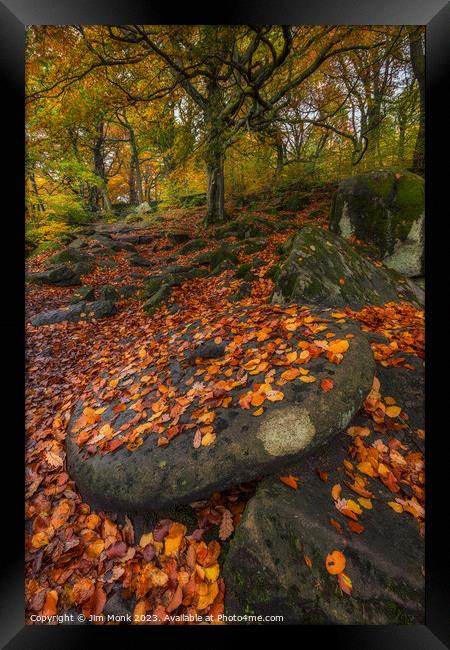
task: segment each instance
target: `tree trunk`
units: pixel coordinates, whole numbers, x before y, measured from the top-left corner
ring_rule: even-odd
[[[136,142],[134,131],[131,126],[129,126],[131,157],[131,165],[130,180],[133,179],[133,186],[130,182],[130,203],[136,203],[141,204],[144,200],[142,185],[142,178],[139,159],[139,154]],[[131,199],[132,190],[133,192],[133,202]]]
[[[108,212],[112,212],[112,205],[108,190],[106,186],[105,187],[101,189],[101,193],[103,200],[103,206],[104,210]]]
[[[135,171],[132,156],[130,161],[129,180],[129,204],[132,206],[137,204],[137,200],[135,182]]]
[[[413,28],[409,27],[409,39],[411,62],[414,74],[419,86],[420,108],[419,126],[413,159],[413,171],[418,174],[424,175],[425,169],[425,57],[422,45],[422,27]]]
[[[105,173],[104,169],[103,150],[104,135],[103,130],[103,122],[100,122],[97,126],[96,131],[97,131],[93,149],[94,165],[94,172],[98,178],[104,181],[104,177]],[[90,202],[91,210],[94,212],[98,211],[100,207],[100,202],[102,194],[100,186],[94,186],[90,188]]]
[[[207,210],[206,223],[224,223],[227,219],[224,204],[224,162],[225,158],[223,149],[219,142],[216,140],[207,147],[206,159],[207,173]]]

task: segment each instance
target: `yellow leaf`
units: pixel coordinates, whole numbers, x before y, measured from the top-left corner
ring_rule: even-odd
[[[299,377],[299,380],[305,383],[311,383],[316,381],[316,378],[310,375],[305,376],[305,375]]]
[[[271,390],[266,393],[266,396],[268,400],[273,402],[275,401],[279,401],[283,400],[284,396],[284,392],[273,390]]]
[[[213,433],[208,433],[202,437],[201,444],[203,446],[208,446],[214,443],[216,439],[216,435],[213,431]]]
[[[362,462],[357,465],[357,469],[362,473],[367,475],[371,477],[373,477],[376,475],[374,470],[370,462],[366,461]]]
[[[359,500],[358,501],[363,508],[368,509],[372,509],[372,503],[370,499],[362,497],[361,497],[357,499]]]
[[[347,502],[347,508],[356,514],[360,514],[362,513],[362,509],[361,508],[356,502],[351,499],[350,498]]]
[[[217,563],[213,565],[204,569],[206,579],[211,583],[216,581],[218,579],[219,575],[219,564]]]
[[[399,416],[401,412],[401,408],[398,406],[388,406],[386,409],[386,415],[388,415],[390,417],[394,418]]]
[[[169,532],[164,539],[165,547],[165,555],[176,555],[187,530],[185,525],[179,523],[175,523],[170,527]]]
[[[403,509],[402,505],[394,501],[391,501],[387,503],[395,512],[400,513],[404,510]]]
[[[219,588],[218,587],[217,582],[213,582],[208,588],[206,594],[200,596],[198,602],[197,608],[200,610],[205,609],[211,605],[215,599],[219,592]]]
[[[344,339],[345,340],[336,340],[330,343],[328,347],[328,350],[335,354],[341,354],[347,351],[349,347],[349,345],[348,341]]]
[[[148,533],[144,533],[141,537],[139,544],[140,547],[145,548],[149,543],[153,543],[153,534],[154,533],[150,532]]]

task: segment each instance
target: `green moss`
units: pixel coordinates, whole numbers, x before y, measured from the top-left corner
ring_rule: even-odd
[[[275,262],[265,274],[265,277],[267,277],[271,279],[275,282],[277,281],[280,271],[280,264]]]
[[[236,272],[236,277],[240,279],[243,279],[247,281],[250,281],[254,279],[254,275],[251,271],[252,267],[251,263],[242,263],[238,268]]]
[[[225,244],[223,244],[210,254],[210,258],[209,265],[211,270],[214,270],[218,265],[227,260],[236,265],[239,261],[239,258],[229,246]]]
[[[180,253],[184,255],[188,253],[193,252],[200,250],[205,247],[207,243],[204,239],[200,238],[196,238],[198,239],[194,239],[187,243],[181,248]]]
[[[424,209],[424,182],[422,178],[406,171],[396,169],[364,174],[344,181],[333,198],[330,216],[330,229],[341,235],[340,221],[344,214],[344,207],[347,206],[347,214],[351,227],[357,238],[375,245],[378,256],[382,258],[393,253],[397,240],[404,241],[407,237],[413,224],[421,215]]]
[[[143,293],[145,297],[150,297],[158,291],[161,286],[163,282],[163,275],[158,277],[150,278],[144,284]]]
[[[88,260],[89,256],[85,254],[81,253],[75,249],[65,249],[48,259],[47,264],[58,264],[83,262]]]
[[[400,607],[394,602],[385,602],[385,608],[391,617],[393,623],[410,625],[415,623],[414,617],[410,616],[405,610]]]

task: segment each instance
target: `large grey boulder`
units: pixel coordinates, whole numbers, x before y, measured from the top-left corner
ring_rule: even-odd
[[[116,302],[123,298],[127,298],[132,296],[136,294],[141,288],[136,285],[107,285],[100,288],[99,292],[99,296],[102,300],[106,300]]]
[[[264,413],[255,418],[252,413],[256,408],[243,409],[238,400],[256,384],[264,383],[265,370],[252,375],[242,371],[244,384],[232,387],[227,394],[233,398],[227,408],[220,406],[220,400],[214,408],[216,438],[208,445],[193,446],[196,427],[182,430],[165,446],[157,446],[158,434],[148,432],[152,427],[153,417],[139,447],[129,451],[126,444],[109,450],[110,440],[106,438],[102,453],[90,446],[90,434],[80,436],[79,419],[88,402],[83,398],[74,409],[66,440],[69,470],[84,498],[102,508],[119,511],[149,511],[206,497],[210,494],[277,471],[327,442],[348,423],[370,389],[374,371],[373,355],[365,337],[356,329],[346,324],[337,324],[327,316],[327,329],[341,339],[349,333],[354,334],[341,363],[337,365],[320,356],[310,360],[307,365],[316,381],[306,383],[297,378],[282,385],[283,399],[264,401]],[[178,343],[174,350],[170,350],[169,374],[163,383],[174,387],[176,398],[168,398],[167,415],[180,402],[176,400],[188,395],[186,406],[177,421],[181,426],[195,423],[202,393],[198,393],[196,372],[202,356],[194,362],[188,346],[186,354],[180,351]],[[157,366],[150,365],[145,367],[139,366],[132,375],[129,369],[116,387],[117,397],[110,401],[102,401],[98,395],[92,395],[89,405],[94,409],[106,407],[95,427],[114,434],[113,439],[116,444],[130,419],[136,422],[136,411],[132,409],[120,410],[119,403],[127,403],[127,393],[130,382],[138,386],[144,376],[144,384],[157,370]],[[146,416],[138,421],[143,426],[154,415],[150,405],[160,399],[156,384],[149,384],[145,400]],[[326,377],[333,377],[334,387],[329,393],[322,390],[321,381]],[[252,341],[243,346],[253,354],[258,354],[258,342]],[[295,332],[289,340],[291,349],[297,349],[298,338]],[[171,420],[166,417],[164,426],[170,430]],[[234,333],[227,338],[223,333],[223,340],[232,341]],[[182,336],[189,340],[191,328]],[[245,318],[251,317],[251,310],[246,310]],[[274,309],[275,320],[281,312]],[[274,341],[278,334],[278,330],[273,333]],[[198,336],[191,342],[196,345]],[[206,367],[212,362],[205,360]]]
[[[81,285],[80,273],[70,266],[62,266],[51,268],[42,272],[31,272],[26,274],[26,280],[30,282],[41,284],[47,284],[55,286],[74,286]]]
[[[283,484],[278,477],[265,478],[258,486],[256,493],[248,503],[227,554],[223,574],[226,586],[225,613],[229,615],[246,613],[261,616],[283,614],[285,623],[304,624],[346,624],[350,625],[420,623],[424,620],[424,579],[421,570],[424,565],[424,545],[416,521],[407,513],[397,513],[386,504],[396,497],[378,480],[371,481],[369,490],[374,496],[371,510],[364,510],[358,521],[365,528],[361,534],[351,532],[346,523],[346,519],[336,508],[330,492],[334,484],[341,484],[343,497],[357,501],[358,496],[344,486],[346,476],[342,470],[343,460],[349,461],[347,450],[351,438],[342,434],[332,441],[320,452],[291,467],[282,473],[299,477],[298,489],[294,490]],[[328,574],[325,564],[326,556],[335,549],[343,552],[346,559],[345,573],[354,584],[351,596],[340,593],[336,575]],[[328,472],[328,480],[324,483],[318,476],[318,471]],[[336,520],[343,527],[340,533],[330,522]],[[310,569],[305,562],[305,556],[312,562]]]
[[[424,178],[404,170],[392,170],[371,172],[343,180],[334,196],[330,218],[330,230],[346,238],[355,237],[372,245],[387,266],[404,275],[410,277],[423,275],[424,268],[425,188]]]
[[[116,307],[112,301],[100,300],[92,302],[81,301],[64,308],[42,312],[33,317],[30,321],[33,326],[39,326],[65,322],[65,321],[76,322],[82,320],[88,320],[97,319],[112,315],[116,312]]]
[[[408,512],[397,513],[387,504],[396,498],[407,499],[412,496],[411,486],[404,482],[399,482],[400,492],[393,493],[376,477],[363,476],[367,482],[365,487],[371,494],[371,509],[362,508],[357,521],[365,527],[358,532],[351,532],[348,518],[339,512],[331,495],[332,485],[341,485],[341,498],[358,500],[359,495],[350,489],[349,460],[355,469],[357,463],[348,450],[353,439],[342,433],[319,451],[283,472],[299,477],[298,491],[294,490],[281,483],[278,477],[266,478],[259,484],[255,495],[248,503],[229,549],[224,566],[224,577],[226,584],[225,612],[229,615],[245,612],[257,615],[284,614],[284,622],[302,624],[390,624],[422,622],[424,617],[424,541],[419,532],[419,525]],[[355,415],[350,425],[364,427],[373,432],[364,441],[368,448],[377,440],[386,446],[384,463],[397,462],[399,467],[409,452],[424,452],[423,441],[417,434],[417,429],[424,427],[424,363],[414,355],[402,355],[415,370],[377,365],[376,373],[381,385],[381,394],[395,399],[408,416],[408,429],[374,431],[372,421],[362,412]],[[338,588],[336,575],[329,575],[325,567],[325,557],[333,550],[340,550],[346,557],[345,572],[353,582],[352,596],[342,594]],[[395,436],[404,447],[389,452],[389,443]],[[369,333],[367,338],[379,342],[388,341],[383,337]],[[341,526],[340,532],[330,523],[331,518]],[[311,560],[310,569],[305,562],[305,555]],[[318,472],[327,473],[324,482]]]
[[[291,252],[279,271],[271,303],[283,303],[316,304],[334,307],[343,307],[360,308],[364,305],[381,305],[387,302],[413,297],[406,284],[399,286],[395,278],[383,269],[376,267],[354,250],[343,238],[328,231],[313,226],[305,226],[300,230],[291,243]]]
[[[48,267],[51,266],[63,264],[74,264],[82,262],[85,263],[92,262],[92,258],[89,254],[80,251],[75,248],[68,247],[52,256],[48,259],[46,264]]]

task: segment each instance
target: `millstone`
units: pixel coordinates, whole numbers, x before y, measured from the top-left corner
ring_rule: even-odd
[[[268,341],[258,342],[256,335],[244,345],[236,344],[236,337],[263,314],[275,319],[285,318],[283,309],[264,305],[256,315],[254,310],[237,306],[229,309],[240,310],[239,318],[229,316],[222,328],[222,338],[227,344],[223,359],[192,358],[192,351],[202,339],[193,322],[185,326],[181,337],[171,332],[168,348],[164,347],[166,358],[156,363],[150,355],[148,364],[128,365],[119,370],[111,389],[111,373],[99,378],[76,405],[69,426],[66,440],[69,470],[84,498],[102,508],[117,511],[150,511],[207,497],[212,493],[275,472],[321,445],[346,426],[370,390],[374,372],[373,356],[366,338],[355,327],[345,323],[338,324],[328,311],[321,312],[320,318],[325,319],[326,333],[336,335],[327,339],[324,332],[313,334],[307,325],[295,332],[281,331],[278,324],[272,333],[275,344],[273,359],[278,362],[276,373],[284,372],[288,366],[279,367],[283,356],[276,346],[300,351],[297,342],[304,342],[307,330],[312,341],[348,340],[349,346],[339,364],[332,363],[320,352],[308,360],[307,368],[315,380],[307,383],[298,378],[280,385],[273,384],[273,390],[283,394],[282,400],[264,400],[264,412],[259,414],[255,405],[245,408],[239,400],[262,385],[267,388],[266,371],[252,374],[239,365],[267,350]],[[222,375],[231,367],[240,384],[224,390],[227,376]],[[161,367],[165,367],[164,394],[159,391],[161,377],[153,379]],[[328,393],[320,386],[323,378],[331,378],[334,386]],[[146,390],[144,396],[136,399],[136,392]],[[226,408],[222,403],[225,395],[229,401]],[[153,350],[158,349],[158,342],[153,341]]]

